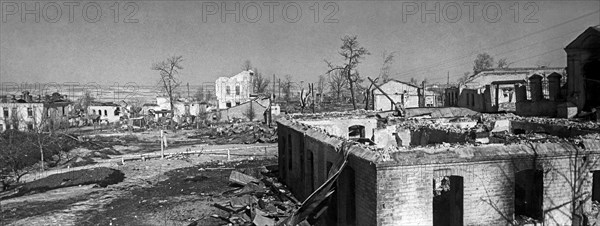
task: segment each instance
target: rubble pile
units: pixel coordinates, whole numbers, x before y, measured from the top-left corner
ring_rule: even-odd
[[[237,124],[218,125],[197,131],[193,134],[191,134],[186,138],[193,139],[202,139],[208,144],[240,144],[263,143],[276,143],[277,139],[276,128],[271,128],[262,124],[254,123],[241,123]]]
[[[556,118],[534,117],[524,117],[520,116],[510,113],[504,114],[482,114],[481,116],[484,121],[489,121],[506,120],[526,122],[544,124],[563,126],[580,129],[596,129],[600,130],[600,122],[598,122],[582,119],[574,119]]]
[[[239,171],[232,171],[229,179],[231,183],[242,187],[222,193],[224,197],[229,197],[229,201],[220,203],[214,203],[213,206],[226,212],[226,215],[212,215],[212,217],[223,220],[226,225],[274,225],[291,215],[299,208],[300,202],[280,183],[276,180],[273,174],[277,167],[272,165],[272,167],[250,168]],[[271,170],[266,169],[271,168]]]
[[[333,118],[354,118],[358,116],[361,116],[368,115],[368,113],[375,113],[372,111],[368,111],[361,109],[357,110],[355,110],[339,112],[333,112],[311,113],[306,113],[302,114],[300,113],[290,114],[286,115],[287,119],[290,119],[297,120],[295,119],[310,120],[326,119]]]
[[[449,133],[464,133],[469,132],[469,129],[456,126],[449,124],[440,123],[432,120],[425,120],[412,119],[408,120],[404,120],[397,123],[398,127],[408,129],[414,131],[422,129],[429,129],[448,132]],[[467,119],[463,120],[471,121]]]

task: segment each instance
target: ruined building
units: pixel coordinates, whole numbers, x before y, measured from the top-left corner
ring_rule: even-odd
[[[44,96],[40,95],[35,96],[31,95],[29,91],[23,91],[21,95],[13,95],[0,97],[0,109],[2,112],[0,115],[0,132],[10,129],[23,130],[22,131],[46,128],[55,128],[68,125],[64,125],[68,119],[69,113],[73,108],[72,102],[68,100],[66,95],[62,95],[58,93]]]
[[[550,100],[554,101],[561,97],[561,87],[566,83],[565,68],[500,68],[485,70],[475,75],[466,81],[460,88],[455,106],[464,107],[481,112],[497,112],[501,111],[512,112],[522,115],[540,115],[541,112],[553,112],[555,117],[556,108],[556,104],[552,105],[547,103],[543,106],[550,106],[550,109],[543,109],[546,111],[532,112],[525,107],[529,105],[518,105],[517,102],[538,102],[545,100]],[[538,103],[537,106],[542,106]]]
[[[300,200],[306,199],[332,176],[330,169],[335,168],[336,162],[345,156],[346,163],[335,183],[335,191],[326,202],[327,208],[319,208],[306,219],[318,225],[498,225],[519,224],[570,225],[574,223],[594,223],[599,212],[600,190],[600,124],[573,122],[561,119],[526,118],[511,115],[483,115],[471,117],[436,118],[423,119],[383,118],[371,112],[363,112],[293,115],[278,121],[279,163],[280,180],[287,185]]]
[[[224,109],[236,106],[249,101],[251,99],[250,95],[253,91],[252,80],[253,80],[254,72],[250,70],[246,71],[243,71],[231,77],[220,77],[216,80],[215,85],[216,95],[219,109]]]
[[[447,89],[445,93],[446,100],[446,106],[466,107],[479,112],[513,112],[522,116],[545,116],[565,118],[571,118],[586,112],[596,112],[595,118],[600,118],[600,111],[593,109],[600,108],[600,60],[600,25],[588,28],[564,48],[567,55],[567,68],[505,68],[485,70],[472,77],[460,88]]]
[[[569,74],[567,92],[567,99],[576,106],[580,110],[588,110],[600,106],[600,26],[590,27],[587,29],[568,45],[566,46],[565,50],[567,54],[567,73]]]

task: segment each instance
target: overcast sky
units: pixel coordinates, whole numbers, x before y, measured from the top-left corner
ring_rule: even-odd
[[[478,53],[487,52],[496,59],[507,58],[512,67],[547,66],[566,66],[565,46],[588,27],[600,24],[599,1],[496,1],[480,2],[473,5],[468,2],[434,1],[377,1],[320,2],[310,1],[249,2],[191,1],[133,1],[128,5],[124,2],[107,1],[81,2],[75,6],[59,1],[55,6],[45,1],[2,1],[2,21],[0,25],[0,82],[74,82],[83,83],[96,82],[101,84],[134,82],[143,85],[153,85],[158,77],[158,73],[150,69],[152,64],[174,55],[182,55],[184,59],[181,79],[192,84],[214,81],[217,77],[234,75],[239,72],[244,61],[248,60],[265,75],[282,77],[289,74],[297,81],[314,81],[328,69],[323,60],[341,63],[342,59],[337,53],[344,35],[357,35],[360,44],[371,52],[357,68],[363,76],[376,77],[381,66],[383,51],[394,51],[396,56],[392,69],[393,78],[408,81],[412,77],[421,80],[425,78],[434,82],[445,82],[448,71],[452,81],[472,69],[473,60]],[[221,15],[224,6],[233,11],[238,2],[240,12]],[[24,6],[33,11],[29,14],[21,15]],[[120,9],[115,24],[115,5]],[[102,12],[99,18],[96,13],[98,5]],[[61,15],[58,19],[56,6],[60,7]],[[39,14],[35,10],[35,3],[39,4]],[[257,18],[257,5],[262,15]],[[236,14],[240,17],[239,22],[235,21]]]

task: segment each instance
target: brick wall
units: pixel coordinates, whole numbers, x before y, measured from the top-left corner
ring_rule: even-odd
[[[367,156],[375,152],[356,145],[349,148],[348,167],[338,179],[337,205],[336,214],[329,212],[321,218],[318,225],[332,225],[332,221],[327,221],[327,216],[337,216],[337,225],[433,225],[434,179],[446,176],[457,176],[462,177],[463,200],[462,219],[464,225],[504,225],[514,220],[515,204],[516,173],[528,170],[540,170],[542,174],[543,197],[542,206],[544,223],[551,225],[570,225],[573,219],[572,212],[574,198],[583,202],[583,212],[591,219],[593,215],[591,200],[593,184],[593,171],[600,170],[600,140],[584,140],[582,145],[585,149],[576,149],[569,143],[538,143],[534,146],[520,144],[508,145],[482,146],[444,152],[437,157],[432,154],[411,155],[398,154],[409,159],[402,161],[393,156],[391,160],[381,160]],[[335,163],[341,156],[337,149],[344,142],[340,139],[333,138],[300,125],[287,123],[278,125],[279,141],[279,163],[281,179],[301,201],[327,180],[327,163]],[[348,198],[353,192],[355,201]],[[351,217],[346,213],[355,213],[356,217]],[[336,205],[330,205],[331,212]],[[355,205],[348,205],[354,201]]]
[[[304,200],[316,189],[327,180],[327,164],[331,163],[335,164],[343,155],[336,150],[343,143],[339,140],[325,137],[319,135],[313,136],[303,133],[280,124],[278,124],[279,148],[279,165],[281,181],[285,183],[299,200]],[[377,200],[376,193],[376,176],[375,165],[369,161],[355,156],[352,153],[349,155],[347,167],[351,168],[354,172],[354,177],[353,181],[354,185],[355,207],[354,212],[356,217],[355,222],[348,222],[348,218],[347,211],[353,211],[347,209],[347,198],[351,190],[347,185],[353,180],[346,175],[348,170],[344,170],[337,182],[337,186],[339,189],[337,193],[337,221],[338,225],[376,225],[376,204]],[[289,168],[289,149],[290,145],[289,140],[290,136],[292,140],[291,147],[292,168]],[[317,225],[329,225],[326,221],[327,216],[323,216]],[[309,161],[311,154],[312,152],[312,161]],[[328,139],[331,141],[323,141]]]
[[[378,225],[431,225],[433,218],[433,179],[442,176],[449,176],[453,175],[463,177],[464,204],[463,215],[464,225],[507,225],[507,219],[513,220],[514,207],[515,173],[524,170],[533,168],[533,158],[480,162],[443,164],[436,164],[412,166],[377,167],[377,200],[378,198],[377,213]],[[573,171],[576,158],[583,163],[583,157],[564,156],[537,159],[536,168],[543,171],[543,197],[544,223],[552,225],[571,225],[572,182],[577,181],[582,182],[581,189],[582,200],[591,195],[592,185],[591,181],[592,175],[591,170],[599,168],[597,164],[589,166],[589,169],[582,169],[581,180],[574,180]],[[589,198],[585,203],[584,211],[591,212],[591,207]]]

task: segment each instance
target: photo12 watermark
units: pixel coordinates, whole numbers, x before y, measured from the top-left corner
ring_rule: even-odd
[[[116,1],[112,2],[106,1],[91,1],[87,2],[81,1],[1,1],[1,11],[2,23],[12,22],[31,23],[39,23],[43,22],[52,23],[57,23],[62,21],[66,21],[70,23],[82,21],[89,23],[95,23],[105,21],[111,21],[115,23],[138,23],[139,19],[136,16],[139,11],[140,7],[137,2],[127,1]]]
[[[496,23],[502,20],[509,20],[515,23],[539,23],[538,19],[539,5],[535,2],[523,2],[517,1],[513,2],[503,1],[499,2],[493,1],[473,2],[475,1],[466,2],[444,1],[440,2],[430,1],[417,1],[413,2],[400,2],[401,6],[402,22],[405,23],[411,21],[419,21],[423,23],[439,23],[443,21],[449,23],[456,23],[462,21],[467,21],[471,23],[478,22],[476,18],[488,23]]]
[[[242,2],[234,1],[203,1],[201,13],[203,23],[212,22],[219,22],[224,23],[233,22],[238,23],[242,22],[251,23],[266,22],[273,23],[282,21],[289,23],[297,23],[303,20],[309,20],[315,23],[339,23],[338,13],[340,8],[337,2],[309,1],[301,1],[297,2],[289,1],[246,1]]]

